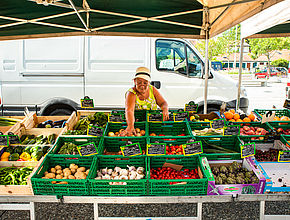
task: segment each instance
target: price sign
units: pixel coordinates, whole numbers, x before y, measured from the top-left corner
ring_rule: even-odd
[[[120,148],[123,156],[126,157],[141,155],[142,153],[142,151],[139,143],[134,143],[129,145],[123,146],[120,147]]]
[[[216,129],[221,129],[225,127],[225,120],[223,119],[216,119],[218,120],[214,120],[211,122],[210,123],[211,128]]]
[[[85,96],[84,99],[79,100],[81,101],[81,107],[84,108],[94,108],[94,106],[93,99],[91,99],[87,96]]]
[[[5,146],[5,147],[9,146],[8,137],[8,135],[0,135],[0,146]]]
[[[90,126],[87,131],[87,135],[100,137],[101,136],[103,135],[104,129],[105,128],[94,126]]]
[[[174,122],[180,122],[186,120],[188,117],[188,112],[176,112],[178,113],[174,113],[173,116]]]
[[[245,158],[250,156],[254,156],[255,155],[255,151],[256,147],[255,148],[255,143],[249,143],[247,144],[241,145],[241,158]]]
[[[148,144],[147,147],[147,154],[148,156],[152,156],[165,155],[166,153],[166,144],[162,143],[151,143],[153,144]]]
[[[161,113],[149,113],[147,117],[148,122],[162,122],[163,120],[163,114]]]
[[[197,154],[199,154],[203,153],[202,142],[200,141],[195,141],[197,142],[192,142],[184,144],[183,147],[183,152],[184,156],[189,156]]]
[[[11,132],[8,133],[9,145],[10,145],[20,144],[20,142],[21,144],[20,139],[18,135],[15,135]]]
[[[224,136],[226,136],[239,135],[240,133],[240,126],[238,125],[234,125],[236,126],[229,126],[224,128]]]
[[[108,119],[109,122],[116,123],[120,123],[124,121],[125,119],[124,114],[109,114]]]
[[[278,162],[290,162],[290,151],[279,151],[278,160]]]
[[[83,156],[89,156],[93,155],[98,154],[98,151],[96,146],[94,142],[92,142],[90,143],[78,146],[77,148],[79,152],[80,155]]]
[[[195,113],[197,112],[198,108],[198,104],[186,104],[185,107],[184,111]]]

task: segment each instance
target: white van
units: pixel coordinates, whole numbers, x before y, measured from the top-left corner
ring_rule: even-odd
[[[183,107],[187,103],[192,100],[199,104],[199,111],[203,111],[204,97],[204,60],[195,48],[189,41],[181,39],[130,37],[84,36],[76,37],[33,39],[0,42],[0,71],[2,102],[5,112],[6,110],[15,115],[17,110],[21,110],[26,106],[33,110],[36,108],[43,115],[68,114],[74,110],[80,108],[80,100],[85,96],[92,98],[96,109],[113,109],[124,108],[125,98],[125,93],[133,84],[132,80],[136,68],[140,66],[150,67],[152,74],[152,84],[158,87],[172,109]],[[237,82],[229,78],[211,70],[210,75],[208,93],[208,111],[219,109],[222,102],[227,102],[227,108],[235,108],[237,93]],[[246,111],[248,106],[245,89],[242,89],[241,109]]]

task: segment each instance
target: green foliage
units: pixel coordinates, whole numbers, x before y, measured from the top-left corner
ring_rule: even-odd
[[[248,42],[250,46],[251,52],[253,57],[258,57],[262,55],[264,55],[267,57],[269,66],[271,59],[272,58],[276,51],[284,49],[290,49],[290,38],[262,38],[260,39],[249,39]]]
[[[288,68],[289,63],[290,62],[285,59],[278,59],[276,60],[271,62],[271,65],[277,67],[283,67]]]

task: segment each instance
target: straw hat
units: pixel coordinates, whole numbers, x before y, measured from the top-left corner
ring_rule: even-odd
[[[136,70],[135,78],[133,79],[140,78],[144,79],[150,82],[151,78],[150,74],[150,70],[148,68],[144,67],[138,67]]]

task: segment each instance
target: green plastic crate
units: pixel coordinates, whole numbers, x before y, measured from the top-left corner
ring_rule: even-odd
[[[180,135],[183,134],[184,134],[185,137],[191,137],[192,135],[192,133],[190,129],[187,121],[185,122],[161,122],[163,123],[156,122],[158,123],[152,122],[148,122],[148,127],[149,135],[153,133],[154,133],[157,135],[162,134],[166,136],[164,137],[171,138],[175,138]]]
[[[145,122],[146,120],[146,110],[135,110],[134,113],[135,118],[136,122]],[[115,112],[118,113],[125,114],[125,110],[112,110],[111,113]]]
[[[290,111],[287,109],[270,109],[266,110],[264,109],[255,109],[254,111],[260,120],[262,119],[262,115],[267,113],[269,111],[275,112],[275,116],[282,117],[282,116],[286,116],[290,118]],[[285,124],[287,125],[290,124],[290,121],[273,121],[269,122],[270,125],[274,127]]]
[[[148,144],[151,143],[155,143],[155,141],[158,141],[160,143],[164,143],[167,145],[165,146],[173,145],[173,146],[177,145],[181,145],[187,143],[188,140],[194,139],[195,138],[183,137],[178,137],[174,139],[170,139],[154,136],[153,136],[149,138]],[[172,158],[177,157],[184,156],[183,154],[181,155],[160,155],[157,157],[168,157]],[[147,148],[146,150],[146,155],[147,153]],[[155,157],[157,156],[153,156],[151,157]]]
[[[58,154],[59,151],[63,144],[67,142],[70,142],[76,145],[81,145],[89,143],[94,142],[97,148],[98,149],[99,149],[99,145],[101,144],[103,137],[89,137],[91,136],[83,137],[70,137],[66,136],[64,137],[60,136],[55,144],[51,149],[48,154],[52,154],[57,157],[67,157],[67,155],[65,154]],[[94,156],[93,154],[92,156]]]
[[[90,187],[90,195],[97,196],[138,196],[147,195],[147,157],[130,157],[125,160],[121,160],[117,158],[113,157],[104,157],[100,156],[100,157],[94,159],[93,166],[92,170],[88,178]],[[128,169],[127,165],[136,167],[136,169],[139,167],[144,167],[144,175],[145,173],[144,179],[136,180],[97,180],[95,179],[97,175],[97,170],[102,169],[107,167],[108,168],[113,169],[117,166],[123,168],[123,169],[127,168]],[[125,182],[127,185],[112,185],[113,182]]]
[[[127,127],[127,123],[107,123],[107,125],[104,134],[105,137],[109,137],[109,136],[108,135],[109,132],[118,132],[122,129],[126,129]],[[145,130],[145,136],[140,136],[136,138],[142,138],[147,136],[148,135],[148,131],[147,124],[146,122],[135,122],[134,127],[135,129],[138,128],[141,130]],[[113,136],[114,137],[111,137],[109,138],[120,138],[117,136]]]
[[[191,131],[196,130],[201,130],[206,128],[210,128],[210,122],[196,122],[188,121]]]
[[[195,136],[196,140],[201,141],[202,141],[203,151],[204,151],[203,156],[205,156],[208,154],[216,154],[216,153],[229,155],[231,154],[235,154],[240,155],[240,147],[241,143],[240,139],[236,136]],[[212,147],[211,145],[215,145],[219,147],[222,147],[229,150],[231,151],[227,153],[219,151],[218,149]]]
[[[263,128],[267,131],[270,132],[274,129],[273,128],[269,123],[263,123],[263,124],[259,122],[252,122],[252,123],[248,125],[248,123],[243,123],[239,122],[241,123],[239,124],[242,129],[243,126],[254,127],[258,127]],[[266,135],[241,135],[239,136],[246,137],[263,137]]]
[[[162,110],[147,110],[146,113],[146,121],[148,121],[148,114],[157,113],[162,113]],[[180,110],[169,110],[169,120],[167,121],[174,122],[173,114],[179,111]]]
[[[68,196],[78,196],[89,195],[88,178],[86,179],[42,179],[44,172],[54,166],[59,165],[63,168],[67,168],[71,164],[75,164],[80,167],[82,166],[90,169],[91,173],[91,166],[93,161],[93,157],[79,157],[75,158],[67,157],[56,157],[52,155],[47,155],[37,170],[34,174],[31,179],[33,190],[35,195],[47,195]],[[67,184],[53,184],[52,181],[61,182],[67,182]]]
[[[144,157],[146,153],[147,139],[148,138],[142,137],[118,137],[114,138],[108,137],[104,137],[103,141],[102,142],[99,146],[99,154],[97,155],[101,155],[105,157],[124,157],[121,155],[104,155],[104,151],[106,150],[108,152],[119,152],[121,146],[125,146],[129,140],[130,141],[133,143],[139,143],[142,150],[143,152],[144,150],[144,156],[143,154]],[[138,156],[138,157],[142,156],[142,155]]]
[[[152,168],[156,168],[160,167],[161,168],[165,162],[175,164],[182,165],[184,169],[192,169],[199,168],[202,173],[203,178],[199,179],[176,179],[163,180],[151,179],[150,172],[148,176],[149,190],[149,195],[160,196],[190,196],[205,195],[207,194],[208,182],[207,176],[206,176],[202,165],[200,159],[199,155],[196,155],[188,157],[171,158],[161,157],[150,157],[148,160],[148,171]],[[172,183],[176,183],[185,183],[187,184],[169,184]]]
[[[208,161],[212,161],[225,160],[241,160],[241,154],[207,154],[206,157]]]

